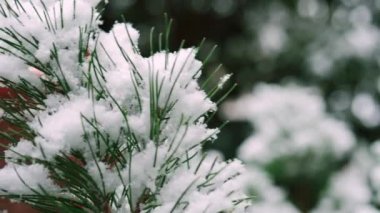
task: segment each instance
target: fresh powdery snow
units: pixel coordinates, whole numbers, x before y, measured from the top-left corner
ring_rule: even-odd
[[[5,153],[7,164],[0,172],[0,193],[16,200],[21,199],[39,208],[73,205],[85,212],[192,212],[246,212],[247,198],[243,191],[244,166],[237,160],[225,162],[201,152],[201,145],[207,141],[214,140],[219,129],[209,129],[204,122],[206,114],[216,110],[216,106],[200,88],[197,81],[201,73],[202,63],[195,58],[197,52],[196,48],[182,49],[176,52],[160,51],[147,58],[141,56],[137,47],[140,33],[129,24],[117,23],[109,33],[99,30],[99,14],[95,8],[99,1],[91,0],[63,0],[35,1],[20,0],[16,1],[1,1],[0,6],[0,63],[3,67],[0,72],[4,85],[9,86],[15,83],[28,88],[26,101],[32,103],[30,110],[19,108],[16,119],[6,110],[3,117],[23,122],[28,134],[19,138]],[[336,148],[337,154],[345,152],[350,146],[344,144]],[[230,77],[222,78],[219,87]]]

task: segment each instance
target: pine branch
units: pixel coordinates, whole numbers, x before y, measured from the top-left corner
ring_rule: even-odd
[[[0,100],[0,107],[5,110],[4,119],[16,126],[18,132],[0,132],[2,136],[8,138],[13,144],[6,153],[5,158],[9,164],[4,170],[0,170],[0,196],[25,202],[45,212],[55,212],[58,206],[60,212],[176,212],[191,211],[195,205],[204,205],[204,212],[242,211],[248,203],[243,201],[244,195],[238,184],[225,185],[232,181],[238,181],[244,170],[238,161],[225,163],[202,154],[202,146],[205,142],[214,140],[220,129],[209,129],[204,121],[210,113],[215,112],[217,105],[210,100],[221,88],[220,84],[215,85],[210,93],[205,93],[197,82],[204,65],[196,59],[195,48],[183,49],[184,41],[177,52],[169,53],[169,37],[172,21],[166,19],[167,29],[156,37],[152,28],[151,35],[151,57],[143,58],[137,48],[138,32],[128,24],[116,24],[110,33],[100,31],[96,25],[100,12],[96,12],[97,1],[58,0],[53,3],[40,1],[21,4],[17,0],[0,3],[0,21],[5,23],[0,29],[0,62],[10,59],[11,66],[20,68],[17,78],[5,71],[0,71],[1,83],[9,89],[11,98]],[[15,177],[19,184],[16,190],[5,183],[9,176]],[[222,196],[226,205],[220,207],[214,203],[214,196]],[[30,73],[29,67],[41,76],[37,77]],[[193,197],[200,194],[205,198],[197,200]],[[35,27],[27,28],[32,23],[38,23]],[[44,44],[44,36],[50,40]],[[212,56],[213,48],[206,60]],[[60,36],[68,35],[67,39]]]

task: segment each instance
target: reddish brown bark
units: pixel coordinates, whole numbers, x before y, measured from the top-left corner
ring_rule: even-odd
[[[13,203],[6,199],[0,199],[0,210],[6,210],[10,213],[40,213],[36,210],[35,210],[30,206],[26,204],[18,203]],[[11,90],[7,88],[4,88],[0,87],[0,99],[10,99],[8,100],[14,99],[18,97],[18,94]],[[0,119],[0,130],[3,131],[8,132],[12,132],[17,131],[17,128],[4,121]],[[3,156],[6,149],[4,146],[8,146],[10,142],[2,138],[0,138],[0,156]],[[68,158],[75,163],[82,167],[85,166],[85,162],[83,162],[79,159],[72,155],[68,157]],[[104,206],[104,212],[107,213],[111,212],[111,209],[107,202]],[[5,161],[0,159],[0,169],[4,167],[6,163],[5,162]],[[62,186],[62,184],[58,183],[56,183],[60,186]],[[87,52],[86,55],[87,57]]]
[[[37,213],[39,212],[35,210],[28,205],[20,203],[13,203],[6,199],[0,199],[0,210],[6,210],[10,213]],[[0,99],[3,98],[10,99],[16,97],[16,94],[9,89],[7,88],[0,88]],[[8,131],[15,130],[15,128],[10,125],[2,120],[0,118],[0,130],[3,131]],[[3,145],[7,146],[9,143],[8,141],[2,138],[0,138],[0,145],[1,143],[0,150],[0,156],[4,156],[5,147],[4,149]],[[5,162],[5,161],[0,159],[0,169],[4,167],[6,163]]]

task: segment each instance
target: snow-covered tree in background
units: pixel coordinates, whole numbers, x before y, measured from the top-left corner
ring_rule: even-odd
[[[283,86],[266,84],[261,84],[256,86],[252,93],[244,96],[234,101],[225,104],[224,111],[228,118],[235,120],[247,120],[254,126],[254,131],[251,137],[247,138],[239,148],[238,156],[255,170],[264,169],[277,182],[281,183],[289,181],[296,181],[300,179],[327,178],[323,175],[334,170],[338,163],[347,157],[355,146],[356,141],[353,135],[345,123],[330,116],[325,112],[325,106],[323,100],[315,89],[303,87],[291,84]],[[253,176],[248,184],[249,188],[258,188]],[[302,191],[306,189],[298,189]],[[262,205],[259,201],[258,205]]]
[[[363,1],[351,0],[294,0],[290,1],[280,0],[270,0],[257,2],[246,2],[243,18],[244,33],[237,35],[235,39],[231,39],[230,46],[233,51],[229,51],[228,57],[234,60],[241,60],[244,66],[239,74],[239,83],[248,88],[262,75],[261,79],[267,82],[280,82],[286,77],[293,77],[300,81],[319,87],[330,111],[348,120],[355,130],[367,138],[378,137],[376,133],[380,125],[380,102],[379,98],[380,84],[379,68],[380,44],[379,2],[374,0]],[[257,74],[251,75],[253,69]],[[357,130],[366,129],[363,132]]]
[[[380,199],[379,194],[380,190],[380,141],[374,141],[371,146],[365,146],[363,145],[356,149],[349,163],[336,173],[330,180],[329,186],[321,198],[317,207],[311,212],[318,213],[330,212],[335,213],[352,213],[356,212],[363,213],[375,213],[379,212],[378,207],[380,204]]]
[[[378,207],[380,204],[380,198],[379,194],[380,190],[380,141],[373,142],[371,146],[362,146],[356,150],[348,165],[347,165],[337,172],[330,181],[329,186],[323,196],[318,205],[313,212],[314,213],[330,212],[335,213],[351,213],[356,212],[375,213],[379,212]]]
[[[251,122],[254,127],[254,133],[241,145],[238,156],[245,161],[253,162],[259,165],[268,165],[280,160],[284,167],[284,173],[281,174],[291,176],[300,172],[317,174],[319,168],[328,158],[332,158],[333,160],[340,159],[354,147],[355,143],[354,137],[344,122],[334,119],[325,112],[325,108],[323,100],[316,92],[309,88],[305,88],[293,85],[283,86],[276,85],[260,84],[254,89],[253,93],[242,97],[235,102],[225,104],[226,115],[233,120],[240,119],[246,119]],[[303,167],[299,167],[299,160],[308,158]]]
[[[375,173],[376,168],[380,165],[378,159],[380,154],[376,152],[375,147],[380,145],[375,143],[372,148],[365,147],[363,146],[356,150],[348,165],[347,165],[333,175],[326,191],[321,198],[318,205],[312,212],[317,213],[331,212],[332,213],[375,213],[380,212],[375,208],[379,201],[376,197],[376,192],[378,189],[379,179]]]
[[[248,208],[248,212],[254,213],[258,212],[263,213],[270,213],[274,212],[279,213],[297,213],[299,212],[297,208],[287,200],[286,192],[279,187],[274,185],[273,181],[269,174],[261,168],[250,164],[247,173],[247,177],[244,183],[246,185],[246,189],[247,193],[251,194],[253,199],[253,204]]]
[[[205,121],[218,107],[210,99],[215,91],[207,95],[197,83],[203,64],[194,58],[198,49],[190,48],[171,53],[167,47],[168,31],[160,36],[156,49],[151,41],[151,57],[141,57],[137,45],[139,34],[130,24],[116,24],[108,34],[98,29],[99,15],[96,9],[99,0],[65,0],[31,1],[17,0],[0,2],[0,74],[2,86],[7,87],[13,98],[0,100],[0,106],[4,111],[3,119],[17,128],[16,132],[1,132],[1,136],[12,142],[5,154],[7,166],[0,170],[0,196],[25,202],[45,212],[148,212],[244,212],[248,202],[242,189],[243,165],[237,160],[226,162],[208,156],[201,149],[204,142],[214,140],[219,130],[208,128]]]

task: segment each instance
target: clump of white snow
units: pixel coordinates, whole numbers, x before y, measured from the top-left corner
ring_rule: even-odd
[[[138,49],[139,32],[129,24],[117,23],[109,33],[100,31],[97,26],[99,19],[95,7],[99,1],[70,0],[64,1],[53,0],[45,2],[23,2],[24,10],[15,10],[19,14],[0,14],[0,28],[18,32],[27,39],[20,44],[25,51],[0,41],[0,47],[13,51],[0,52],[0,64],[6,63],[10,70],[0,70],[0,76],[16,83],[26,79],[47,95],[39,111],[33,110],[33,115],[23,119],[35,135],[33,138],[24,138],[6,152],[8,164],[0,173],[0,194],[33,194],[31,189],[42,190],[78,200],[75,193],[65,191],[63,186],[53,179],[51,173],[58,174],[54,165],[61,158],[67,158],[75,163],[88,175],[99,190],[99,194],[105,197],[115,196],[110,205],[115,212],[133,212],[146,207],[151,212],[218,212],[223,211],[244,212],[248,203],[243,188],[242,179],[245,169],[239,160],[225,162],[203,154],[201,147],[204,142],[215,139],[219,130],[209,128],[204,122],[206,114],[216,110],[216,106],[200,88],[197,81],[201,73],[202,63],[196,59],[196,48],[182,49],[172,53],[163,51],[146,58],[141,56]],[[10,185],[10,181],[19,180],[17,170],[25,184]],[[10,41],[16,40],[2,31],[0,37]],[[31,68],[42,72],[37,74],[30,72]],[[17,3],[9,3],[11,7],[18,8]],[[226,75],[221,84],[229,79]],[[45,14],[45,19],[41,18],[41,14]]]

